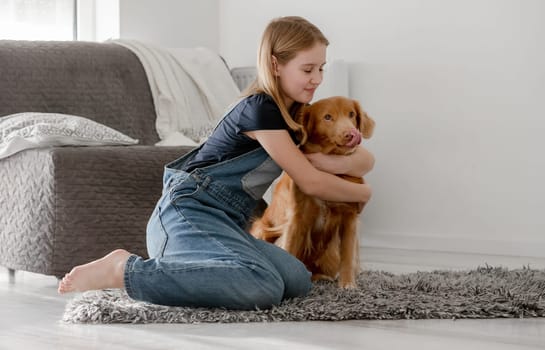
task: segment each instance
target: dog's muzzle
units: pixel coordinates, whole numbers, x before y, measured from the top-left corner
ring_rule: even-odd
[[[351,130],[350,131],[347,138],[348,141],[345,144],[346,147],[354,147],[360,144],[362,140],[362,138],[361,133],[355,128]]]

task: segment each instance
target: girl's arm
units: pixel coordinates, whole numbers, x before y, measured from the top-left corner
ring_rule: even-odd
[[[347,155],[327,155],[320,153],[316,153],[306,154],[307,160],[308,158],[312,165],[321,170],[333,174],[343,174],[358,177],[362,177],[370,171],[372,170],[375,160],[374,156],[367,150],[363,146],[359,146],[354,153]]]
[[[296,146],[286,130],[259,130],[257,131],[245,132],[248,136],[257,140],[272,158],[293,180],[302,191],[308,195],[316,197],[326,201],[347,202],[368,202],[371,196],[371,187],[367,184],[359,184],[344,180],[334,175],[320,170],[313,166],[301,151]]]

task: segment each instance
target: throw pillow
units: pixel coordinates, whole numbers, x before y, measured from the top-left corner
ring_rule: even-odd
[[[53,146],[69,146],[130,145],[137,144],[138,140],[132,138],[122,133],[104,125],[83,117],[65,114],[33,112],[24,112],[0,117],[0,159],[4,158],[26,149]]]

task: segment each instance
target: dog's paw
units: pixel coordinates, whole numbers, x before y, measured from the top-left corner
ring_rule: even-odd
[[[355,289],[357,286],[355,282],[356,281],[339,281],[339,287],[345,289]]]
[[[313,274],[312,277],[312,281],[324,280],[328,281],[332,281],[336,280],[332,277],[324,274]]]

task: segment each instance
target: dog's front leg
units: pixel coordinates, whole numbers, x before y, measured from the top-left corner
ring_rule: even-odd
[[[358,244],[357,234],[357,216],[347,218],[343,224],[341,235],[340,253],[341,257],[339,276],[339,286],[343,288],[356,288],[356,272],[359,268],[355,266],[357,260],[355,255],[359,253],[359,247],[355,246]]]

